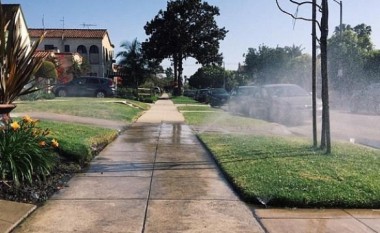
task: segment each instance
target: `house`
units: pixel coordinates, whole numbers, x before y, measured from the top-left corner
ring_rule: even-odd
[[[77,53],[85,59],[90,65],[90,70],[87,75],[92,76],[105,77],[113,71],[112,68],[114,53],[114,46],[111,42],[108,33],[106,29],[35,29],[32,28],[28,29],[30,38],[32,41],[37,40],[45,31],[46,33],[45,37],[38,48],[39,50],[52,51],[59,53]]]
[[[0,19],[2,20],[6,20],[7,21],[12,19],[12,17],[16,17],[16,23],[18,31],[16,32],[21,34],[23,39],[22,38],[22,43],[26,46],[30,47],[31,43],[30,39],[28,35],[28,31],[24,15],[21,8],[20,4],[1,4],[1,1],[0,3],[4,11],[7,15],[8,17],[4,19]]]

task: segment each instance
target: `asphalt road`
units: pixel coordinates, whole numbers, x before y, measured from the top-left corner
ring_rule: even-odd
[[[350,142],[362,144],[377,148],[380,148],[380,116],[362,113],[358,114],[354,114],[347,111],[331,110],[330,115],[331,135],[333,140],[337,140],[350,141]],[[293,127],[289,127],[289,130],[297,134],[304,136],[308,136],[312,137],[312,125],[311,121],[301,126]],[[318,120],[318,141],[320,137],[321,120]]]

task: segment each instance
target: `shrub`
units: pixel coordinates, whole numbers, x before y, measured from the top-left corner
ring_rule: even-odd
[[[37,91],[26,95],[20,96],[20,100],[29,101],[33,101],[43,99],[54,99],[55,97],[56,96],[52,93],[47,93],[47,92],[43,90],[39,90]]]
[[[116,97],[121,98],[123,98],[135,100],[137,95],[137,93],[136,89],[122,87],[118,87],[116,91]]]
[[[58,142],[54,139],[48,137],[49,133],[49,129],[42,129],[37,126],[37,120],[34,120],[27,116],[24,117],[24,118],[18,121],[11,120],[5,124],[0,125],[0,179],[12,181],[17,186],[25,182],[32,183],[35,178],[39,179],[44,177],[50,173],[55,164],[56,158],[54,151],[58,146]]]

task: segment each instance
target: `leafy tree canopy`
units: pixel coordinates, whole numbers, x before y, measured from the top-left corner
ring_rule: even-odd
[[[40,67],[35,74],[36,77],[41,78],[52,79],[56,79],[58,76],[55,64],[53,62],[49,61],[44,61]]]
[[[144,55],[142,50],[141,43],[135,39],[131,42],[125,42],[120,45],[124,50],[119,52],[116,57],[121,59],[118,62],[119,65],[122,66],[121,70],[127,74],[127,78],[123,80],[123,84],[127,86],[132,86],[137,87],[145,82],[149,77],[153,73],[158,73],[160,68],[160,67],[156,61],[147,59]]]
[[[266,83],[279,83],[283,82],[292,83],[296,83],[305,87],[309,84],[310,75],[311,63],[311,56],[302,53],[303,50],[301,46],[289,46],[272,48],[262,44],[258,49],[253,48],[249,48],[247,54],[245,54],[245,70],[252,78],[252,82],[261,84]]]
[[[201,0],[177,0],[168,2],[166,11],[160,10],[153,20],[147,23],[144,28],[147,35],[150,36],[142,45],[143,49],[148,57],[154,58],[160,61],[167,58],[172,59],[174,67],[174,76],[178,83],[180,89],[182,85],[182,60],[193,56],[201,65],[214,64],[221,64],[222,56],[219,52],[219,41],[224,39],[227,32],[224,28],[219,28],[216,23],[214,17],[219,15],[219,9]]]
[[[227,90],[231,90],[233,86],[234,82],[234,77],[233,72],[227,71],[222,67],[213,65],[207,65],[209,66],[204,66],[198,69],[196,73],[192,75],[189,79],[189,86],[195,88],[223,88],[223,87]]]
[[[330,78],[333,88],[341,94],[344,95],[350,96],[353,90],[358,88],[358,86],[364,85],[374,77],[380,75],[378,68],[377,70],[378,63],[376,64],[378,59],[377,56],[378,53],[374,52],[370,36],[372,31],[371,27],[365,24],[360,24],[352,28],[351,25],[343,25],[341,33],[339,27],[336,28],[332,37],[328,40],[329,68]]]

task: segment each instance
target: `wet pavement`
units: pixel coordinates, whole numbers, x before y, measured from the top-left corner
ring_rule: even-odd
[[[91,163],[86,172],[77,175],[68,183],[68,187],[60,191],[28,217],[14,232],[165,232],[296,232],[380,232],[380,210],[358,210],[288,209],[265,209],[247,205],[238,198],[224,178],[210,155],[203,147],[174,105],[169,99],[158,100],[142,117],[102,151]]]
[[[63,189],[57,193],[43,206],[39,208],[17,228],[14,232],[265,232],[256,220],[248,206],[239,200],[219,171],[211,157],[198,140],[190,127],[183,123],[183,117],[170,100],[159,100],[155,105],[105,149],[94,159],[86,172],[78,175],[71,179],[67,188]]]

